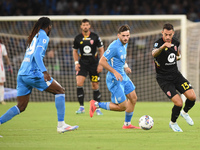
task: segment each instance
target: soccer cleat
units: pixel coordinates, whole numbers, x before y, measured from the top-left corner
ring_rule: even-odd
[[[85,109],[82,107],[80,107],[76,112],[76,114],[81,114],[85,113]]]
[[[170,121],[169,126],[174,132],[183,132],[181,128],[179,127],[177,123],[173,123],[171,122]]]
[[[127,125],[123,125],[122,129],[142,129],[139,127],[137,127],[130,124],[131,125],[125,126]]]
[[[4,101],[0,101],[0,104],[5,105],[6,105],[6,102]]]
[[[94,113],[97,108],[95,105],[96,100],[95,102],[95,100],[91,100],[90,103],[90,108],[89,113],[90,111],[90,117],[92,118]]]
[[[57,127],[57,131],[58,133],[62,133],[75,130],[78,129],[79,126],[75,125],[75,126],[66,125],[68,126]]]
[[[183,112],[183,109],[180,114],[186,121],[188,124],[192,126],[193,124],[194,126],[194,123],[192,119],[189,115],[188,113]]]
[[[96,114],[99,115],[103,115],[103,114],[100,109],[96,109]]]

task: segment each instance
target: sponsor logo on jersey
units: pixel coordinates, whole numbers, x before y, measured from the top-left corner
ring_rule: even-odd
[[[89,52],[91,52],[91,47],[89,46],[85,46],[83,49],[84,53],[82,54],[85,56],[91,56],[93,54]]]
[[[174,53],[171,53],[168,57],[168,61],[170,62],[174,62],[174,61],[176,57]]]
[[[91,40],[91,38],[85,37],[81,40]]]

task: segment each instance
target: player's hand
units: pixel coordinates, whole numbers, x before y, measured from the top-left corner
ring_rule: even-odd
[[[98,65],[97,69],[97,73],[99,73],[103,71],[103,66],[99,65]]]
[[[172,47],[172,44],[168,42],[166,42],[161,46],[164,48],[168,48]]]
[[[130,68],[128,67],[126,68],[124,68],[126,73],[127,73],[127,74],[132,72]]]
[[[43,71],[44,77],[44,79],[46,82],[51,80],[51,77],[47,71],[45,71],[44,73]]]
[[[116,78],[118,82],[119,80],[122,81],[123,79],[124,78],[120,75],[122,74],[120,74],[116,71],[114,74],[114,75]]]
[[[76,71],[80,71],[80,64],[76,64],[75,67],[75,69]]]

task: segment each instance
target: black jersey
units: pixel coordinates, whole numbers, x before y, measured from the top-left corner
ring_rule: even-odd
[[[169,77],[173,77],[176,73],[180,72],[178,70],[177,64],[177,60],[176,57],[178,52],[178,48],[180,44],[180,42],[174,38],[172,38],[171,44],[172,44],[171,48],[167,48],[163,49],[161,53],[156,57],[154,59],[155,65],[157,76],[158,77],[164,77],[168,76]],[[155,42],[154,41],[154,45],[153,49],[156,49],[160,47],[165,43],[163,39],[164,38],[160,38],[160,39]]]
[[[80,50],[79,51],[80,58],[79,62],[87,65],[90,64],[98,63],[98,53],[97,49],[103,46],[103,43],[98,35],[92,32],[89,33],[91,34],[87,37],[84,37],[82,33],[76,36],[74,40],[73,50],[74,49]]]

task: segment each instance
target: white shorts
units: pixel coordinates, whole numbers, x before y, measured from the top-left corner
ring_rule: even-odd
[[[5,74],[5,70],[3,69],[4,70],[0,70],[0,83],[4,83],[6,81]]]

